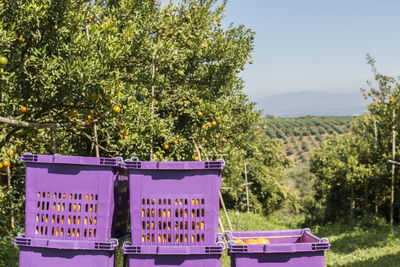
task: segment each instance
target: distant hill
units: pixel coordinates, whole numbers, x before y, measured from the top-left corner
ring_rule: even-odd
[[[266,135],[272,138],[277,138],[283,143],[282,152],[299,163],[307,163],[315,149],[319,147],[322,141],[335,133],[340,135],[350,131],[351,123],[354,119],[353,117],[315,117],[307,116],[309,117],[287,118],[270,118],[266,119],[267,124]]]
[[[276,117],[295,117],[312,115],[310,116],[348,116],[359,115],[363,113],[367,104],[360,93],[354,94],[327,93],[325,92],[312,92],[307,91],[301,92],[287,93],[276,95],[257,101],[257,109],[263,109],[263,115],[272,115]]]

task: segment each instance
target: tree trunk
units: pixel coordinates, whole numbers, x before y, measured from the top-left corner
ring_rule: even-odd
[[[375,210],[375,221],[377,221],[378,217],[378,184],[376,176],[374,180],[375,188],[375,204],[374,202],[375,207],[374,212]],[[375,116],[374,119],[374,126],[375,144],[375,151],[377,148],[377,126]]]
[[[15,221],[13,207],[13,201],[14,203],[13,195],[14,197],[12,190],[11,179],[11,172],[10,167],[7,167],[7,178],[8,190],[10,190],[11,192],[10,196],[11,196],[10,200],[10,204],[11,228],[14,232],[15,225]]]
[[[394,200],[394,183],[395,169],[395,165],[396,164],[392,163],[391,190],[391,195],[390,214],[390,225],[393,226],[393,218]],[[395,143],[396,145],[395,139],[396,135],[395,134],[395,112],[393,109],[392,126],[392,160],[395,161]]]
[[[354,185],[352,185],[351,188],[351,192],[350,209],[350,214],[349,219],[351,226],[354,222],[354,214],[355,204],[354,189]]]
[[[93,126],[94,134],[94,142],[96,157],[100,157],[99,149],[98,140],[97,126],[95,122]]]
[[[378,193],[376,189],[375,194],[375,220],[379,219],[378,218],[378,211],[379,213],[378,206]]]
[[[364,215],[367,215],[368,213],[368,185],[366,185],[365,192],[365,204],[364,211]]]

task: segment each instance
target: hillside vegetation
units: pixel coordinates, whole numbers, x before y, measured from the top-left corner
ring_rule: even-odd
[[[307,162],[314,151],[324,139],[335,134],[341,135],[350,131],[351,123],[355,117],[348,116],[344,117],[324,117],[306,116],[308,117],[290,118],[267,118],[266,120],[267,126],[266,133],[269,138],[278,138],[283,145],[282,152],[296,161],[304,163]]]

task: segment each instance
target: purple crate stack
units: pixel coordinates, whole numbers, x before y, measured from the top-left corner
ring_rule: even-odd
[[[14,242],[18,245],[23,244],[30,244],[21,246],[20,257],[21,266],[34,266],[41,261],[40,257],[48,257],[55,261],[68,262],[69,266],[74,265],[79,265],[81,261],[85,263],[84,257],[96,257],[91,261],[104,262],[103,266],[109,266],[111,250],[102,251],[101,246],[95,245],[101,242],[110,242],[111,238],[124,235],[127,230],[129,212],[128,197],[128,182],[120,173],[120,160],[112,158],[102,158],[50,155],[39,155],[25,154],[21,156],[21,161],[26,163],[25,237],[29,242]],[[72,256],[77,261],[72,263],[67,258]],[[33,257],[36,261],[27,260],[26,257]],[[82,250],[82,246],[86,247],[90,244],[89,249]],[[52,246],[43,245],[47,242]]]
[[[124,248],[130,266],[154,266],[159,264],[165,266],[216,266],[220,265],[221,248],[217,245],[217,252],[210,248],[215,247],[217,237],[219,209],[219,195],[218,191],[221,187],[221,174],[224,163],[223,161],[206,162],[155,162],[125,161],[123,166],[127,171],[129,178],[131,222],[131,231],[132,241],[129,247]]]
[[[287,267],[291,266],[302,267],[321,267],[325,266],[324,257],[324,251],[330,249],[330,245],[327,239],[321,239],[312,234],[309,229],[297,229],[293,230],[256,231],[242,232],[226,232],[225,235],[229,247],[228,252],[231,258],[231,267],[245,267],[249,266],[260,267]],[[243,241],[247,239],[255,239],[258,238],[267,238],[270,244],[237,245],[234,241],[239,239]]]

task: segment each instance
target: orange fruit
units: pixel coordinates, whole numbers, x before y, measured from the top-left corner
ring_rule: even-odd
[[[119,106],[115,105],[114,107],[113,105],[113,111],[117,113],[119,113],[121,110]]]
[[[376,97],[373,97],[373,101],[376,101]]]
[[[21,36],[20,35],[18,39],[21,43],[22,42],[25,40],[22,35]]]
[[[217,122],[216,124],[216,121],[212,121],[212,126],[216,126]]]
[[[240,239],[236,239],[234,240],[237,245],[246,245],[246,243],[245,243]]]
[[[174,140],[173,142],[176,146],[178,144],[178,140]]]
[[[259,238],[256,240],[257,244],[269,244],[271,243],[267,240],[269,239],[263,238]]]
[[[194,159],[195,161],[199,161],[199,157],[195,156]]]
[[[249,239],[244,242],[248,245],[253,244],[258,244],[256,240],[254,239]]]
[[[77,117],[79,114],[77,110],[75,109],[71,110],[70,109],[69,113],[71,117]]]
[[[186,100],[182,102],[184,103],[182,104],[187,105],[188,103],[188,101]]]
[[[0,169],[3,168],[3,164],[4,163],[0,162]]]
[[[124,138],[126,140],[130,139],[129,138],[129,136],[125,135]]]
[[[169,145],[167,144],[165,144],[164,147],[165,150],[169,149]]]
[[[7,153],[8,156],[13,156],[14,152],[12,149],[8,149],[6,153]]]
[[[201,127],[204,131],[207,127],[204,123]]]
[[[217,134],[215,136],[215,138],[219,139],[217,138],[221,137]]]
[[[8,64],[8,59],[6,57],[2,56],[0,56],[0,64],[3,65],[3,66]]]
[[[57,29],[58,27],[57,23],[56,25],[53,26],[54,29]]]
[[[210,127],[212,126],[212,123],[211,122],[207,122],[207,126]]]
[[[10,161],[9,160],[5,160],[3,163],[4,167],[9,167],[10,165]]]
[[[199,111],[197,114],[200,118],[203,114],[203,113]]]
[[[154,105],[158,105],[160,103],[156,100],[154,100]]]

